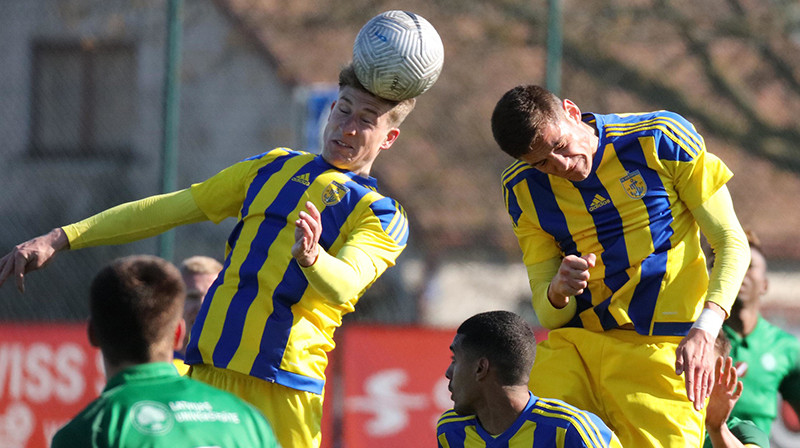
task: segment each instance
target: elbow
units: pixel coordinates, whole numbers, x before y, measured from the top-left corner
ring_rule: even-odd
[[[329,294],[324,296],[326,302],[333,306],[341,306],[351,300],[353,296],[344,294]]]
[[[561,327],[568,322],[568,320],[558,319],[553,316],[548,316],[547,312],[541,314],[537,313],[537,317],[540,325],[544,328],[549,330],[553,330]]]
[[[344,285],[340,284],[323,291],[317,291],[329,305],[336,306],[342,306],[356,298],[360,297],[365,292],[367,288],[360,289],[359,291],[357,286],[353,284],[348,284]]]

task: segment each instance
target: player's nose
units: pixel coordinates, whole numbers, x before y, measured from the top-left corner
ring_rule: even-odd
[[[342,133],[345,135],[355,135],[357,131],[358,126],[355,117],[348,117],[342,121],[341,125]]]

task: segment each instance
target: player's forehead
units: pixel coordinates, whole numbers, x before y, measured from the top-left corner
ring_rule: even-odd
[[[531,145],[531,149],[538,149],[542,151],[550,151],[564,140],[567,136],[566,130],[562,120],[558,119],[546,121],[541,125],[538,133]]]
[[[766,259],[759,249],[751,247],[751,251],[750,252],[751,256],[751,260],[750,265],[752,267],[764,268],[766,265]]]
[[[367,92],[348,86],[343,86],[339,92],[339,100],[348,106],[366,111],[378,115],[383,115],[391,109],[393,105],[386,101]]]
[[[534,163],[539,160],[546,158],[551,153],[559,146],[563,144],[567,136],[566,135],[561,124],[555,120],[543,123],[535,137],[531,143],[529,152],[524,155],[522,159],[530,163]]]
[[[462,344],[465,337],[463,334],[457,333],[456,333],[450,346],[450,349],[453,354],[459,353],[463,351],[463,349]]]

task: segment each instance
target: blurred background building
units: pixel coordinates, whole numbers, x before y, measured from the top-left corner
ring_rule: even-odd
[[[452,327],[474,312],[499,308],[520,311],[535,324],[521,254],[502,203],[500,173],[512,160],[496,149],[488,121],[496,100],[508,89],[520,83],[545,83],[548,2],[544,1],[427,0],[322,2],[313,0],[185,0],[182,11],[177,188],[185,188],[242,159],[281,145],[314,152],[340,67],[349,61],[353,39],[362,24],[382,10],[407,9],[425,16],[439,31],[445,46],[445,67],[436,85],[420,98],[397,143],[372,168],[383,192],[401,201],[411,221],[410,247],[366,295],[348,321]],[[729,185],[742,224],[760,234],[770,265],[771,290],[764,315],[785,328],[800,334],[800,237],[800,121],[800,3],[786,0],[616,0],[601,2],[561,1],[562,55],[560,93],[588,111],[603,113],[670,109],[688,117],[705,138],[708,149],[722,158],[736,174]],[[167,28],[166,0],[3,0],[0,18],[0,252],[56,226],[71,223],[116,204],[161,192],[164,81]],[[136,253],[158,253],[156,238],[122,246],[94,248],[61,254],[53,265],[28,277],[26,295],[21,296],[11,284],[0,288],[0,321],[80,321],[85,319],[88,282],[100,267],[115,257]],[[175,230],[173,262],[197,253],[223,258],[225,241],[234,223],[230,220],[217,225],[203,222]]]

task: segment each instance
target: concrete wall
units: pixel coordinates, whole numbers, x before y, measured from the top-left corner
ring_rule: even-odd
[[[166,1],[29,0],[4,2],[4,12],[0,17],[0,166],[2,170],[0,205],[0,252],[4,254],[14,245],[58,226],[71,223],[111,206],[160,192],[163,88],[166,32]],[[184,1],[182,48],[178,188],[185,188],[244,158],[278,146],[295,146],[292,113],[293,87],[276,78],[275,71],[253,40],[243,33],[212,0]],[[65,159],[33,157],[30,153],[32,57],[32,42],[43,39],[56,42],[106,41],[111,40],[129,42],[135,47],[136,72],[134,76],[135,102],[133,116],[121,118],[132,128],[130,157]],[[134,253],[156,253],[156,239],[111,248],[95,248],[62,254],[52,266],[31,276],[24,301],[8,285],[0,289],[0,318],[77,318],[84,314],[86,284],[100,266],[116,256]],[[176,231],[176,261],[198,252],[222,258],[225,240],[233,223],[198,224]]]

